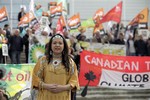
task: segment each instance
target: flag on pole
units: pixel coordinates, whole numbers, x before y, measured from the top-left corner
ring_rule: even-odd
[[[95,19],[95,25],[93,30],[93,34],[97,32],[98,31],[101,33],[99,34],[104,34],[105,33],[104,30],[103,26],[100,22],[100,16],[96,16],[98,17]]]
[[[67,15],[67,0],[57,0],[58,3],[61,3],[62,1],[62,7],[63,15]]]
[[[30,12],[31,10],[34,14],[34,8],[35,8],[34,4],[34,0],[30,0],[29,9]]]
[[[1,8],[0,11],[0,23],[1,23],[8,20],[8,16],[7,11],[5,6]]]
[[[50,12],[51,16],[50,14],[51,18],[52,18],[56,16],[61,16],[62,14],[62,2],[60,3],[56,6],[52,7],[50,7]]]
[[[63,28],[66,27],[64,18],[65,17],[61,16],[60,17],[58,20],[56,28],[56,33],[58,33],[62,35],[63,35]]]
[[[70,18],[69,19],[67,23],[68,23],[69,30],[70,29],[77,29],[80,25],[81,27],[80,14],[79,13],[74,15]]]
[[[28,27],[33,27],[34,25],[38,23],[38,21],[34,15],[33,12],[28,12],[30,13],[26,13],[20,20],[19,24],[18,25],[19,27],[23,27],[27,28]]]
[[[102,19],[101,22],[102,23],[110,21],[114,21],[118,23],[120,23],[121,19],[122,11],[122,1],[119,3],[109,11],[108,12]]]
[[[141,28],[148,29],[148,20],[149,12],[148,14],[149,10],[148,8],[144,8],[141,12],[137,14],[134,18],[129,24],[129,25],[133,27],[137,27]]]
[[[99,15],[100,21],[104,15],[104,10],[105,9],[101,8],[97,10],[93,17],[94,23],[97,18]]]
[[[93,34],[97,32],[98,31],[102,34],[104,34],[104,29],[102,23],[100,23],[100,20],[103,18],[104,14],[104,10],[105,9],[101,8],[97,10],[93,17],[93,20],[95,24],[93,31]]]

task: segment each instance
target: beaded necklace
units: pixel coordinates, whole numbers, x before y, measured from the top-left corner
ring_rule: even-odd
[[[52,61],[52,65],[55,67],[56,67],[63,61],[56,59]]]

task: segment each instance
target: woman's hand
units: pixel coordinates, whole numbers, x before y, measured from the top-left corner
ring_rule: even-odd
[[[70,84],[66,85],[62,85],[54,84],[47,84],[43,83],[43,88],[54,93],[57,93],[65,91],[72,89],[71,88]]]

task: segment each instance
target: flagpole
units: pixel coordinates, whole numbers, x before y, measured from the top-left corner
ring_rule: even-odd
[[[69,31],[67,25],[68,13],[68,8],[67,10],[68,6],[68,0],[65,1],[67,5],[66,10],[66,16],[64,18],[64,14],[63,16],[66,27],[67,33]],[[63,14],[63,12],[61,13]]]
[[[12,22],[13,18],[12,17],[12,13],[13,9],[12,4],[12,0],[11,0],[10,7],[11,11],[10,12],[10,29],[12,33],[12,25],[13,27]]]
[[[126,21],[126,15],[125,11],[126,7],[126,0],[123,0],[124,6],[122,7],[124,7],[123,11],[124,17],[124,21]]]
[[[33,7],[34,3],[34,0],[30,0],[29,7],[29,16],[30,18],[30,13],[35,13],[33,12],[34,10],[34,5]],[[30,27],[30,21],[29,23],[29,29]],[[28,19],[29,19],[29,18],[28,17]]]
[[[74,0],[73,0],[73,4],[72,2],[73,8],[73,12],[72,10],[73,14],[71,15],[74,15],[74,8],[75,10],[74,5]]]

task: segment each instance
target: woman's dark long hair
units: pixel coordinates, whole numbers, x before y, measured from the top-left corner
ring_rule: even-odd
[[[65,39],[62,35],[58,34],[56,34],[54,35],[53,35],[46,46],[46,52],[45,52],[47,60],[48,60],[48,63],[50,63],[52,59],[52,48],[51,47],[53,39],[55,36],[58,35],[62,37],[64,45],[64,48],[62,52],[62,62],[65,67],[68,73],[69,71],[69,64],[70,66],[69,59],[69,50],[68,45]]]

